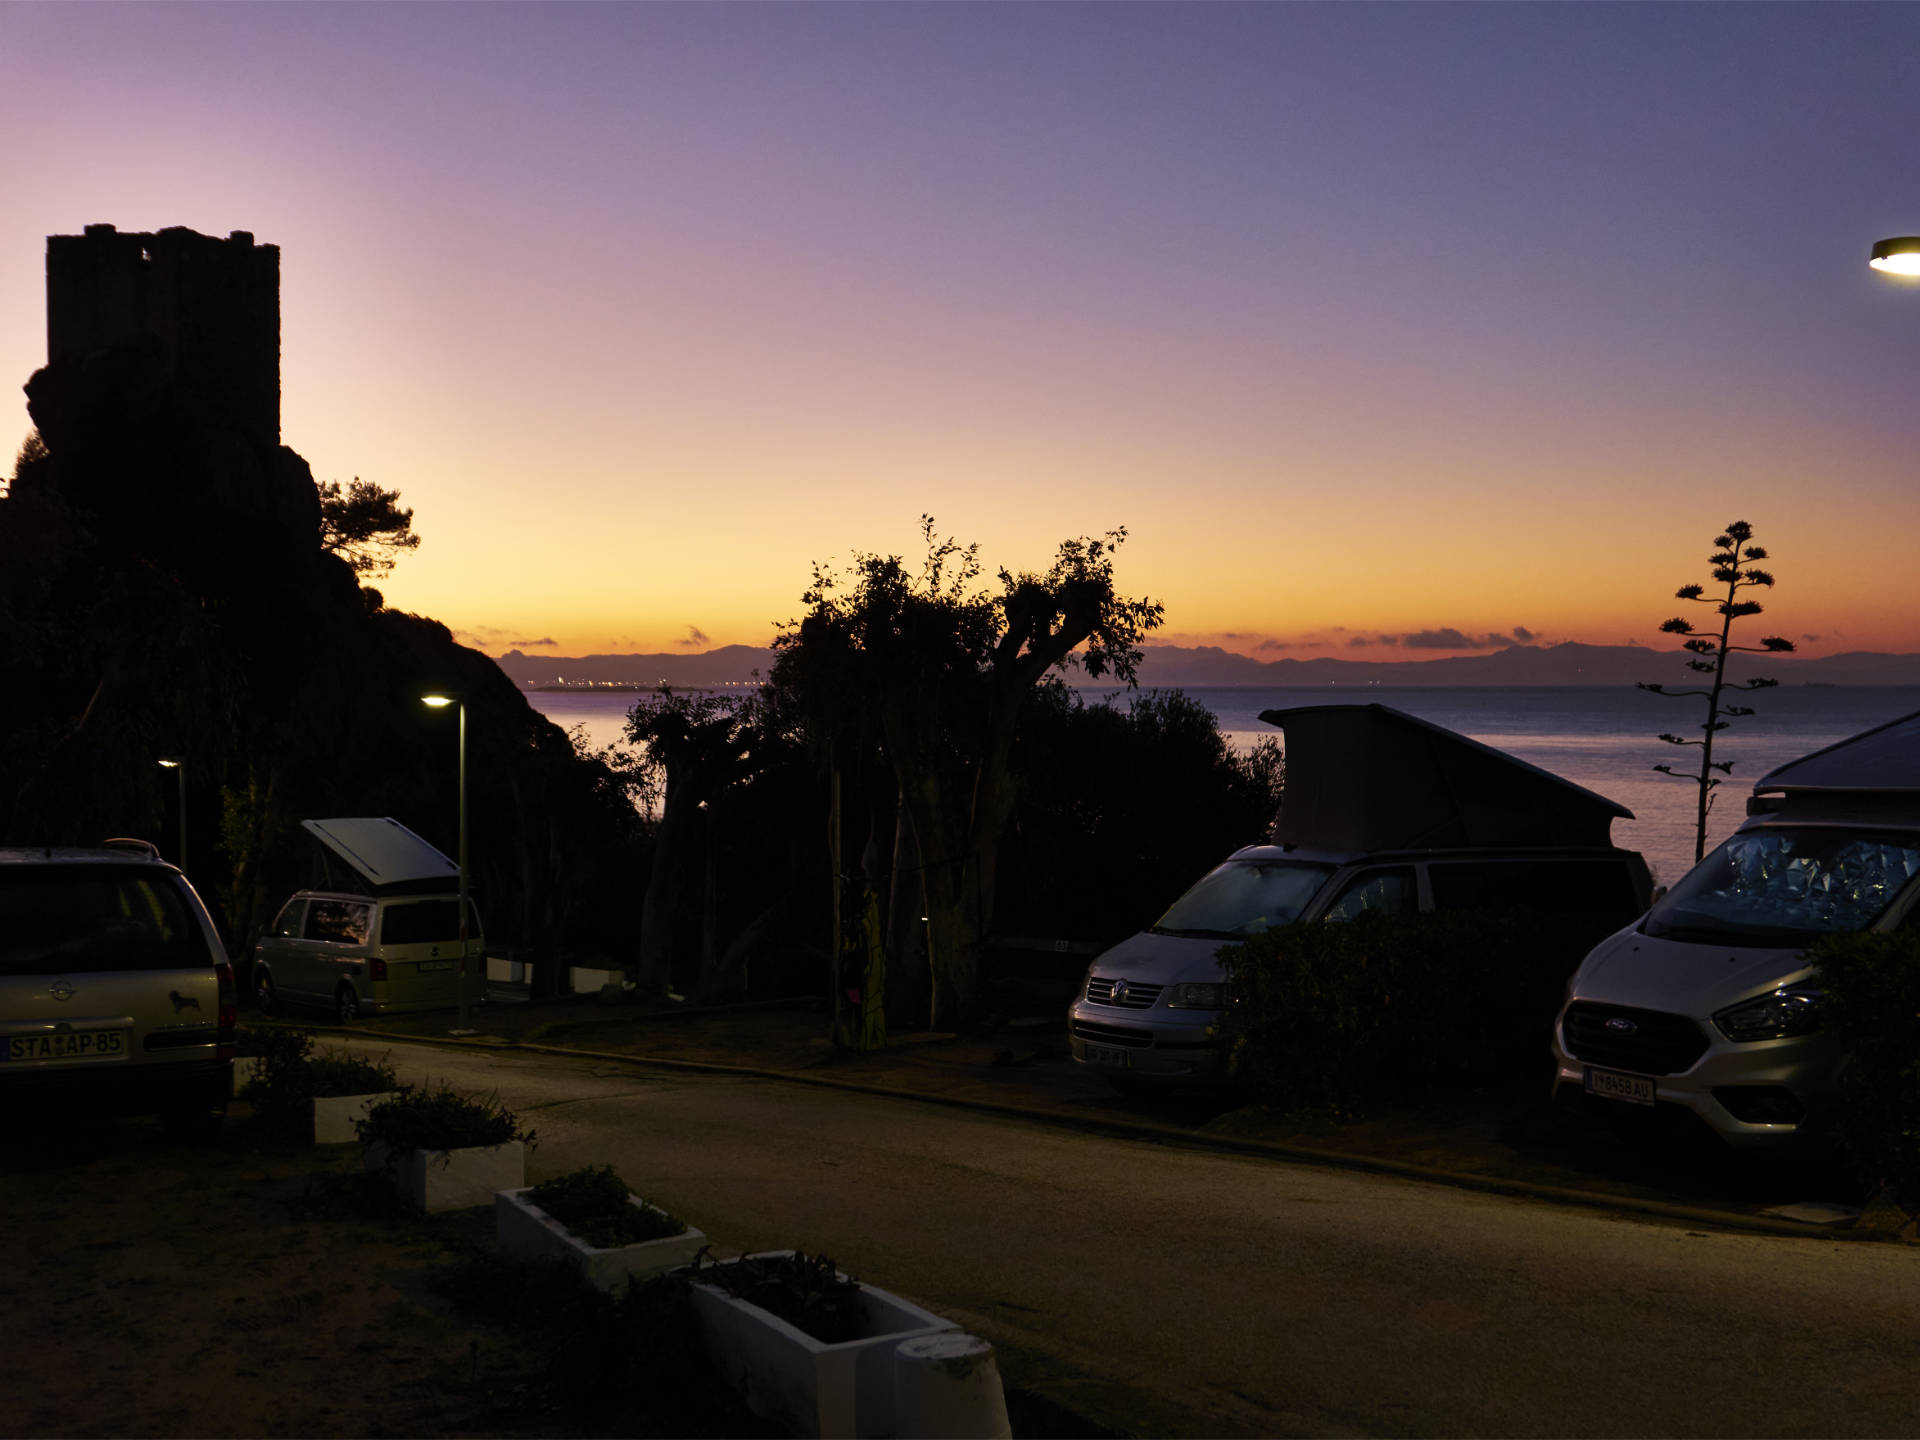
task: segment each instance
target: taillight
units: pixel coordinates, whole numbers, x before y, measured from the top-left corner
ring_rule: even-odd
[[[231,1060],[236,1054],[237,1002],[237,989],[233,967],[230,963],[221,962],[215,968],[217,983],[217,1041],[216,1058],[222,1060]]]
[[[388,978],[388,963],[382,958],[371,958],[368,963],[368,978],[373,982],[385,982]]]

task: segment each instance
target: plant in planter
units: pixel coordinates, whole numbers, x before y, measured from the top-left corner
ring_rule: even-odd
[[[313,1054],[313,1032],[275,1027],[259,1033],[255,1042],[259,1059],[256,1074],[240,1092],[262,1113],[274,1118],[311,1117],[314,1143],[351,1143],[355,1138],[355,1123],[377,1099],[401,1088],[391,1063],[335,1049]]]
[[[524,1183],[524,1151],[536,1142],[533,1132],[523,1130],[517,1116],[499,1104],[497,1098],[468,1096],[444,1086],[429,1091],[406,1086],[387,1099],[374,1104],[356,1124],[367,1170],[385,1172],[400,1191],[418,1207],[431,1212],[487,1204],[499,1190],[520,1188]]]
[[[631,1280],[645,1279],[690,1262],[703,1249],[707,1237],[681,1220],[635,1196],[609,1165],[582,1168],[526,1189],[503,1191],[495,1196],[497,1234],[503,1251],[513,1258],[529,1261],[550,1258],[565,1259],[601,1290],[614,1294]]]
[[[874,1436],[895,1434],[894,1351],[903,1340],[960,1328],[899,1297],[841,1274],[829,1258],[792,1251],[749,1255],[730,1262],[709,1262],[703,1253],[683,1276],[713,1363],[754,1412],[801,1435]]]

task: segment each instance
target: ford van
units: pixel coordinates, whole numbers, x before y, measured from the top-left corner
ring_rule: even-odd
[[[1845,1056],[1822,1026],[1820,980],[1802,952],[1821,935],[1853,931],[1889,931],[1920,922],[1920,717],[1914,714],[1780,767],[1757,782],[1742,826],[1674,885],[1644,917],[1596,946],[1573,976],[1553,1034],[1556,1099],[1620,1118],[1687,1111],[1732,1147],[1761,1148],[1798,1145],[1817,1129],[1834,1096]]]

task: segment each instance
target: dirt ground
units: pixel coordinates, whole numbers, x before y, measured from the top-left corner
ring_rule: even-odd
[[[491,1210],[431,1218],[406,1215],[360,1182],[357,1150],[300,1143],[237,1107],[220,1139],[196,1145],[170,1143],[153,1121],[98,1122],[14,1139],[0,1168],[0,1199],[12,1252],[0,1293],[9,1321],[0,1354],[0,1434],[27,1436],[461,1436],[763,1434],[767,1429],[696,1373],[670,1403],[637,1406],[618,1394],[607,1411],[584,1411],[556,1388],[552,1349],[565,1324],[537,1333],[465,1300],[501,1291],[504,1278],[490,1270]]]

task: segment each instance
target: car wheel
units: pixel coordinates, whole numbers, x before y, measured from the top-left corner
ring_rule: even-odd
[[[336,992],[335,1003],[335,1016],[338,1023],[345,1025],[353,1023],[358,1017],[360,1008],[357,996],[351,986],[342,984]]]
[[[265,1014],[273,1013],[275,1005],[275,993],[271,978],[266,972],[259,972],[254,979],[254,997],[258,1010]]]

